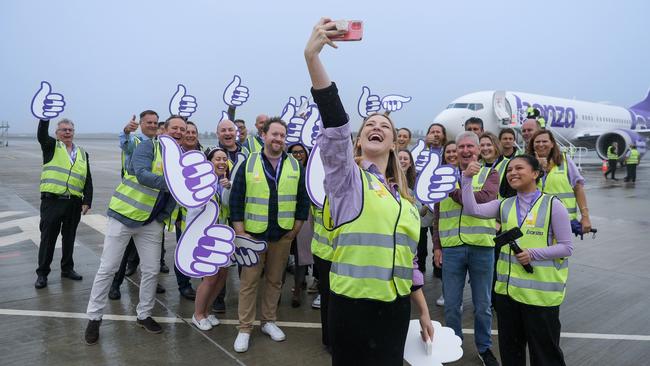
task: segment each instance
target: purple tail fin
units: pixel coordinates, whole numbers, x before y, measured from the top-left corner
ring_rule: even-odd
[[[650,112],[650,90],[649,90],[644,100],[630,107],[630,109],[641,110]]]

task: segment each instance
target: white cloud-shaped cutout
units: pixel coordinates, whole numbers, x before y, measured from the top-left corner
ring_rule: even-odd
[[[438,321],[432,321],[434,329],[434,335],[432,345],[432,354],[427,356],[426,345],[422,340],[420,333],[421,327],[418,319],[410,321],[404,352],[404,358],[411,366],[441,366],[445,363],[449,363],[459,360],[463,354],[461,337],[456,336],[453,330],[448,327],[443,327]]]

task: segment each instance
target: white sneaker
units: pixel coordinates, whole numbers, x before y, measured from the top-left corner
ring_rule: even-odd
[[[439,306],[444,306],[445,302],[444,300],[444,296],[442,294],[436,301],[436,305]]]
[[[283,341],[286,339],[286,335],[284,333],[275,323],[271,322],[267,322],[261,329],[262,333],[269,335],[271,339],[277,342]]]
[[[192,323],[199,329],[205,331],[207,331],[212,329],[212,325],[208,319],[206,318],[199,320],[196,319],[195,315],[193,315],[192,318]]]
[[[315,309],[320,309],[321,307],[321,295],[318,295],[313,301],[311,306]]]
[[[207,320],[209,321],[212,326],[217,326],[221,323],[220,322],[216,316],[212,314],[210,314],[209,316],[208,314]]]
[[[250,334],[248,333],[239,332],[236,339],[234,343],[234,350],[239,353],[247,352],[249,345]]]

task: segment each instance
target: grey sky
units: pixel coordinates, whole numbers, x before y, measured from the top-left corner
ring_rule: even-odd
[[[470,92],[491,89],[513,90],[629,106],[641,100],[650,86],[650,37],[647,29],[650,1],[468,1],[458,2],[420,1],[240,1],[230,2],[202,1],[1,1],[0,5],[0,78],[2,106],[0,120],[9,120],[12,133],[34,133],[37,125],[28,106],[42,79],[50,81],[54,90],[66,96],[67,107],[63,115],[75,121],[78,133],[119,131],[133,114],[152,107],[164,118],[168,115],[168,102],[180,82],[197,98],[198,110],[192,117],[202,131],[213,131],[221,110],[225,108],[220,95],[236,73],[251,90],[251,98],[237,113],[250,125],[258,113],[278,115],[289,96],[307,95],[310,86],[302,52],[312,27],[321,15],[349,19],[362,19],[365,23],[364,41],[342,44],[338,50],[325,49],[323,59],[332,78],[339,85],[344,103],[356,126],[359,121],[355,106],[364,84],[377,94],[396,93],[413,96],[413,101],[393,115],[398,125],[422,130],[452,99]]]

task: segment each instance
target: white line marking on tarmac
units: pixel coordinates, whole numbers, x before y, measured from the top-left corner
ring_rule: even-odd
[[[0,212],[0,218],[8,217],[16,215],[19,215],[25,213],[24,211],[3,211],[5,212]]]
[[[87,319],[87,315],[84,313],[26,310],[10,309],[0,309],[0,315],[13,316],[23,316],[46,317],[62,318]],[[599,333],[585,333],[561,332],[561,338],[597,339],[606,340],[622,340],[645,341],[650,341],[650,335],[603,334]],[[278,321],[277,325],[292,328],[298,328],[317,329],[321,327],[320,323],[300,322],[288,322]],[[191,318],[163,317],[154,317],[157,322],[166,324],[175,323],[186,323],[191,324]],[[121,321],[136,321],[136,316],[105,314],[102,319]],[[220,319],[221,323],[227,325],[235,325],[239,324],[238,320],[230,319]],[[463,334],[474,334],[474,329],[463,329]],[[492,335],[498,335],[497,330],[492,330]],[[260,325],[260,321],[255,321],[254,325]]]

